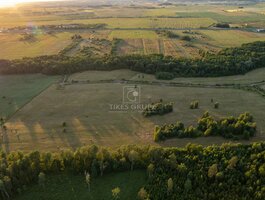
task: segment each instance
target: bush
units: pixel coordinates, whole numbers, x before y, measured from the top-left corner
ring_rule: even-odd
[[[162,101],[158,102],[160,103],[152,103],[152,104],[147,106],[143,111],[143,115],[146,117],[154,115],[163,115],[169,113],[173,111],[173,103],[162,103]]]
[[[230,25],[227,23],[218,23],[214,26],[216,27],[221,28],[230,28]]]
[[[192,103],[191,101],[190,108],[191,109],[198,109],[199,107],[199,102],[197,101],[193,101]]]
[[[182,35],[181,40],[187,41],[191,41],[192,39],[190,36],[186,35],[184,36],[183,37]]]
[[[167,72],[158,72],[156,74],[155,73],[156,79],[167,80],[171,80],[175,78],[175,75],[173,73]]]

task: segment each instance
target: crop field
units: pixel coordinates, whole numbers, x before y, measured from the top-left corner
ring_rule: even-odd
[[[158,38],[158,35],[153,31],[136,30],[129,30],[131,31],[123,30],[115,30],[111,32],[109,36],[110,39],[116,38],[127,39],[154,39]]]
[[[2,59],[15,59],[25,57],[33,57],[43,55],[49,55],[58,54],[58,52],[71,43],[71,33],[68,33],[64,32],[66,33],[48,34],[35,34],[34,38],[25,41],[20,38],[24,37],[20,34],[12,33],[0,33],[0,44],[1,42],[0,57]]]
[[[112,194],[111,190],[117,187],[121,189],[120,198],[124,200],[131,199],[137,199],[137,194],[140,188],[145,184],[146,180],[146,172],[144,171],[135,170],[133,171],[116,173],[104,175],[104,177],[99,177],[92,179],[91,188],[90,193],[85,183],[85,177],[79,175],[63,174],[48,176],[46,186],[44,189],[36,185],[28,188],[20,195],[13,199],[18,200],[24,200],[33,199],[37,200],[44,199],[50,199],[63,200],[67,199],[90,200],[108,200],[112,199]]]
[[[121,55],[138,54],[144,54],[145,50],[144,52],[144,43],[143,39],[124,39],[122,43],[122,44],[119,45],[119,49],[118,54]]]
[[[158,116],[147,118],[143,117],[141,113],[134,110],[130,110],[122,111],[113,109],[111,105],[118,105],[122,104],[123,94],[123,87],[127,86],[126,84],[112,83],[87,84],[83,83],[77,83],[68,85],[62,90],[58,90],[57,86],[53,85],[36,97],[16,113],[7,123],[8,130],[17,129],[20,135],[19,142],[15,135],[8,133],[6,137],[8,141],[3,144],[3,148],[8,151],[18,149],[25,150],[36,149],[53,151],[66,148],[73,148],[84,145],[95,144],[107,146],[116,146],[124,144],[155,144],[152,137],[153,129],[156,124],[172,123],[178,120],[182,121],[187,125],[194,124],[199,117],[207,110],[216,117],[224,117],[228,115],[237,115],[243,112],[248,111],[253,114],[258,125],[259,134],[250,141],[265,140],[263,131],[265,130],[264,115],[263,109],[265,105],[265,100],[257,94],[235,89],[176,87],[145,85],[140,85],[141,89],[141,103],[146,104],[158,101],[162,97],[165,102],[174,102],[174,112],[166,115],[162,118]],[[137,80],[138,74],[135,72],[129,72],[125,70],[118,70],[110,72],[85,72],[77,74],[69,78],[75,80],[85,80],[128,79]],[[207,138],[169,140],[161,145],[183,146],[190,142],[200,143],[205,145],[210,144],[219,144],[230,141],[220,138],[207,137]],[[201,108],[197,110],[189,110],[190,101],[198,100]],[[211,98],[220,103],[220,108],[216,111],[211,103]],[[62,125],[64,121],[67,125],[64,129]],[[146,75],[143,80],[150,78]],[[245,75],[249,78],[253,75]],[[231,77],[232,80],[237,77]],[[252,105],[255,101],[255,107]]]
[[[3,117],[8,117],[37,95],[43,90],[48,87],[51,83],[55,82],[59,78],[56,76],[48,76],[40,75],[36,74],[38,75],[25,75],[21,76],[21,75],[0,76],[0,116]]]
[[[144,54],[158,54],[160,53],[159,49],[160,51],[158,40],[144,39],[143,40]]]

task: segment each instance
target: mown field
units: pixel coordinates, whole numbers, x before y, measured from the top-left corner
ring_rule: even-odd
[[[146,178],[146,172],[142,171],[135,170],[133,171],[116,173],[104,175],[103,177],[92,178],[91,183],[91,190],[90,193],[85,183],[85,177],[78,175],[63,174],[48,176],[45,188],[41,187],[37,184],[27,188],[22,194],[14,198],[16,200],[27,200],[31,199],[38,200],[45,200],[49,199],[58,200],[108,200],[112,199],[112,189],[119,187],[121,191],[120,194],[120,199],[126,200],[137,199],[137,194],[141,187],[145,184]]]
[[[144,118],[141,113],[133,110],[128,110],[125,112],[121,112],[111,109],[111,104],[122,104],[124,84],[114,83],[88,84],[81,83],[66,86],[64,90],[58,90],[56,85],[52,86],[39,95],[15,114],[7,123],[8,129],[17,129],[20,134],[20,141],[12,134],[7,134],[8,142],[3,145],[4,149],[11,150],[20,149],[25,150],[36,149],[55,150],[67,148],[74,148],[80,146],[92,144],[111,146],[116,146],[124,144],[154,144],[152,135],[155,124],[172,123],[179,119],[187,125],[194,124],[199,117],[207,110],[213,115],[217,117],[223,117],[231,115],[237,115],[243,112],[248,111],[253,114],[258,125],[259,134],[250,141],[257,141],[264,140],[264,132],[265,126],[263,109],[265,105],[265,100],[257,94],[235,89],[200,88],[184,87],[169,87],[161,85],[159,86],[141,85],[141,103],[146,104],[153,102],[157,102],[161,97],[166,102],[174,102],[174,112],[162,117],[158,116],[148,118]],[[126,72],[126,70],[109,72],[86,72],[74,75],[70,80],[85,80],[128,79],[139,79],[138,74],[134,72]],[[184,139],[169,140],[161,145],[185,146],[189,141],[206,145],[213,144],[219,144],[230,141],[220,138],[210,138]],[[230,77],[232,81],[238,79],[242,81],[248,81],[257,76],[249,74],[243,77],[238,76]],[[189,110],[190,101],[198,100],[200,103],[200,109],[196,110]],[[211,103],[211,98],[220,103],[220,108],[216,111]],[[67,125],[64,132],[63,123],[65,121]],[[150,77],[146,75],[143,80],[149,80]],[[208,81],[214,81],[214,77]],[[216,78],[217,82],[222,79]],[[197,81],[195,79],[186,79],[191,80]]]
[[[51,83],[55,82],[59,78],[56,76],[46,76],[38,74],[36,75],[16,75],[0,76],[0,116],[3,117],[7,117],[11,115],[29,101],[37,95],[43,90],[47,88]]]

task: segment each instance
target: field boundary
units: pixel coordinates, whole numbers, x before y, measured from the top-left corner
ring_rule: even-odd
[[[51,83],[47,86],[41,90],[35,95],[32,97],[26,102],[22,105],[13,113],[6,117],[6,121],[8,121],[10,119],[18,112],[22,109],[34,99],[40,95],[46,90],[50,87],[56,83],[54,82]],[[66,79],[62,79],[63,81]],[[58,82],[60,81],[55,81]]]

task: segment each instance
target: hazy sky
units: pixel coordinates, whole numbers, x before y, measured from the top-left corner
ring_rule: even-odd
[[[0,5],[1,7],[8,6],[12,6],[18,3],[29,2],[45,1],[54,1],[52,0],[0,0]]]

